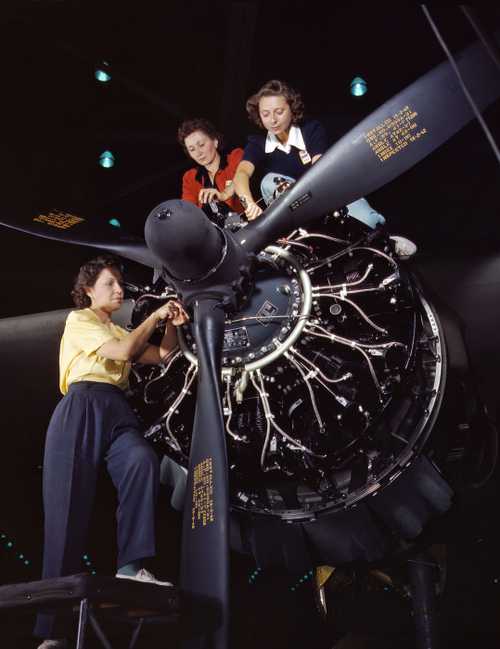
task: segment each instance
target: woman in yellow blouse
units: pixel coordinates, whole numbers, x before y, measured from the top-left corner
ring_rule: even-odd
[[[118,555],[118,577],[160,584],[142,565],[142,560],[155,554],[154,510],[159,480],[158,460],[155,453],[140,434],[139,424],[124,395],[132,361],[144,363],[160,363],[177,347],[176,327],[187,321],[186,313],[177,301],[169,301],[153,313],[133,331],[128,332],[112,322],[112,314],[122,306],[124,294],[119,260],[111,256],[102,256],[83,265],[80,269],[72,293],[77,308],[68,315],[60,347],[60,389],[64,396],[53,413],[47,432],[44,461],[43,492],[45,516],[45,532],[43,578],[53,578],[80,572],[82,556],[95,494],[96,479],[101,465],[105,464],[118,494],[117,527]],[[63,632],[54,616],[39,615],[34,634],[44,639],[40,649],[64,647]],[[159,346],[151,345],[148,340],[160,321],[166,321],[165,333]]]

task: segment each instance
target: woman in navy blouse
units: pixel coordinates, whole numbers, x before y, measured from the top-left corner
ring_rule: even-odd
[[[268,133],[249,137],[242,159],[237,168],[234,178],[235,189],[244,207],[247,218],[253,220],[262,214],[262,210],[253,197],[250,187],[250,179],[256,170],[262,175],[260,190],[266,206],[271,203],[282,181],[293,183],[297,180],[318,160],[328,147],[326,132],[322,124],[316,120],[303,120],[304,105],[300,94],[281,80],[270,80],[246,102],[246,109],[251,121]],[[350,216],[372,228],[385,223],[384,217],[375,210],[364,197],[346,205]],[[406,258],[416,253],[416,245],[404,237],[392,235],[396,253],[401,258]]]
[[[303,120],[304,108],[302,99],[299,93],[282,81],[274,80],[268,82],[254,95],[247,100],[246,109],[251,121],[261,128],[267,130],[266,134],[250,136],[241,161],[236,171],[234,182],[236,191],[245,207],[245,212],[248,219],[252,220],[261,214],[262,210],[253,198],[250,188],[250,180],[256,169],[262,174],[261,192],[266,203],[271,202],[273,193],[276,186],[274,179],[278,177],[290,181],[297,180],[323,154],[327,147],[327,139],[325,130],[321,123],[315,120]]]

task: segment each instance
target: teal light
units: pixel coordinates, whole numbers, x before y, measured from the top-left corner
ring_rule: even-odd
[[[96,69],[95,72],[95,79],[100,82],[102,83],[106,83],[110,81],[111,79],[111,75],[104,70],[102,69]]]
[[[0,533],[0,539],[3,543],[4,548],[7,550],[11,550],[15,547],[16,543],[12,540],[4,533]],[[20,561],[26,566],[30,565],[30,562],[22,552],[18,551],[14,551],[11,553],[11,557],[16,559]]]
[[[112,152],[107,150],[100,154],[99,161],[100,166],[104,168],[110,168],[114,166],[115,162],[115,158]]]
[[[355,77],[351,82],[350,87],[351,94],[356,97],[363,96],[367,91],[367,83],[363,78],[359,77]]]
[[[257,569],[252,572],[251,571],[248,581],[248,583],[252,585],[256,582],[256,578],[258,577],[261,570],[260,568],[255,568]]]
[[[111,225],[115,227],[121,227],[121,224],[119,220],[115,218],[112,218],[107,222]]]
[[[95,79],[101,83],[106,83],[110,81],[112,77],[109,71],[109,65],[106,61],[102,61],[102,66],[96,67],[95,72]]]

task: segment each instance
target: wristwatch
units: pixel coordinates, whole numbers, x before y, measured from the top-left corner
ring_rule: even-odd
[[[239,196],[239,200],[242,205],[245,209],[248,207],[248,202],[245,196]]]

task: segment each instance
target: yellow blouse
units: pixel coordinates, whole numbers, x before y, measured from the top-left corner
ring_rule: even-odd
[[[61,340],[59,357],[60,379],[59,383],[62,394],[66,394],[71,383],[78,381],[93,381],[107,383],[126,389],[131,366],[129,362],[112,360],[99,355],[97,351],[103,344],[113,339],[121,339],[129,334],[126,330],[112,322],[103,323],[95,313],[89,308],[71,311],[66,320],[65,329]]]

